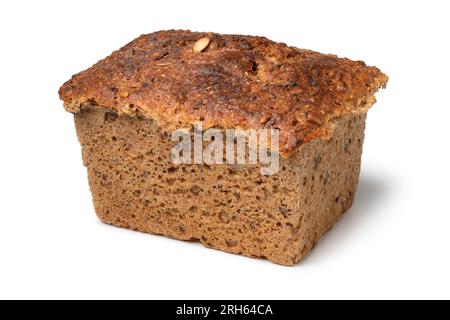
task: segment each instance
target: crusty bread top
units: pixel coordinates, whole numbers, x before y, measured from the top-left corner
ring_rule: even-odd
[[[143,35],[87,70],[76,75],[61,87],[59,93],[67,111],[76,113],[86,105],[97,105],[131,115],[139,114],[154,119],[165,128],[175,128],[198,121],[203,121],[203,129],[214,126],[226,128],[280,128],[280,153],[286,157],[299,146],[316,138],[330,138],[335,120],[350,113],[365,112],[375,102],[374,95],[379,88],[386,85],[388,78],[378,68],[366,66],[363,62],[350,60],[292,47],[260,37],[179,31],[170,30]]]

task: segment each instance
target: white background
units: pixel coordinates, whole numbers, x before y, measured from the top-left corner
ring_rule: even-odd
[[[448,1],[262,1],[77,1],[0,1],[0,189],[0,298],[246,298],[250,299],[337,298],[450,298],[450,272],[449,139],[450,93],[449,6]],[[291,268],[207,249],[199,245],[119,229],[101,224],[95,215],[71,115],[63,111],[57,92],[62,83],[141,34],[170,28],[178,28],[225,33],[263,35],[295,46],[362,60],[379,67],[390,76],[389,87],[378,95],[378,102],[369,114],[360,185],[355,205],[302,263]]]

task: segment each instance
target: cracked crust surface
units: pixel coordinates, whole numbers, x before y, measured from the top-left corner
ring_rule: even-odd
[[[352,114],[364,114],[375,101],[374,95],[377,90],[386,85],[388,78],[378,68],[366,66],[364,62],[351,60],[293,47],[261,37],[169,30],[141,36],[87,70],[76,75],[62,86],[59,93],[67,111],[77,113],[85,106],[99,106],[116,110],[119,114],[134,115],[139,114],[156,121],[163,128],[172,129],[203,120],[203,128],[214,127],[251,129],[268,128],[280,129],[280,154],[286,158],[300,146],[317,138],[328,139],[332,136],[336,121]]]

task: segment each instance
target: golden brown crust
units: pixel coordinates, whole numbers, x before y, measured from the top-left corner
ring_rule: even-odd
[[[280,153],[284,156],[291,154],[297,147],[316,138],[330,138],[334,120],[351,113],[366,112],[375,100],[373,96],[378,89],[386,85],[388,78],[378,68],[366,66],[363,62],[350,60],[292,47],[260,37],[179,31],[170,30],[143,35],[87,70],[76,75],[62,86],[59,93],[67,111],[77,113],[84,105],[95,105],[115,109],[120,113],[133,115],[137,112],[154,119],[163,127],[174,128],[180,125],[203,121],[203,128],[215,126],[230,128],[280,128]],[[201,38],[201,43],[195,45]]]

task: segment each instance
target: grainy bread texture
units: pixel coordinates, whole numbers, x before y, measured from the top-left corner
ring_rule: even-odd
[[[165,132],[150,119],[121,116],[99,108],[87,108],[74,116],[78,135],[82,146],[83,160],[88,169],[89,180],[96,211],[101,220],[107,223],[136,230],[164,235],[181,240],[197,240],[206,246],[233,253],[256,257],[264,257],[279,264],[293,265],[308,253],[319,238],[328,231],[346,210],[351,206],[356,190],[360,168],[360,159],[364,135],[365,115],[345,117],[338,122],[331,139],[327,141],[317,139],[301,147],[287,159],[281,159],[280,173],[270,176],[261,176],[258,165],[174,165],[171,158],[172,145],[169,133]]]
[[[265,258],[282,265],[292,265],[308,254],[314,245],[335,223],[352,204],[357,187],[367,111],[375,101],[374,93],[387,82],[387,77],[374,67],[367,67],[364,63],[286,46],[260,37],[232,36],[184,31],[163,31],[140,37],[86,71],[75,76],[59,90],[66,109],[75,114],[75,122],[97,214],[105,223],[183,240],[199,241],[205,246],[247,256]],[[270,176],[260,175],[260,165],[206,165],[174,164],[171,157],[171,130],[191,126],[197,121],[203,121],[204,128],[280,129],[280,172]]]

